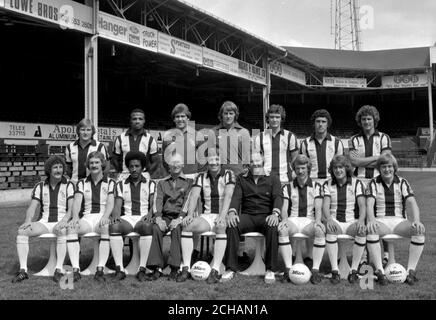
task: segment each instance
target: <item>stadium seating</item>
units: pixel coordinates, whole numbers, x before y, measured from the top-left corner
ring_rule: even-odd
[[[388,248],[389,256],[388,265],[394,263],[395,263],[395,251],[394,242],[398,240],[401,240],[403,237],[400,236],[395,234],[388,234],[382,237],[382,239],[388,243]]]
[[[139,239],[140,235],[136,232],[132,232],[128,234],[125,236],[131,239],[133,244],[133,248],[130,261],[128,265],[125,267],[125,271],[126,275],[134,275],[138,272],[140,260],[139,245]]]
[[[346,242],[354,239],[355,238],[349,235],[343,234],[342,235],[338,235],[337,239],[338,241],[338,249],[339,263],[338,268],[339,266],[339,272],[341,279],[347,279],[348,276],[350,272],[350,266],[348,262],[347,257]]]
[[[54,274],[55,269],[57,261],[56,252],[56,241],[57,237],[55,234],[51,233],[46,233],[48,234],[43,234],[38,237],[40,239],[49,239],[50,241],[50,253],[48,262],[42,270],[34,274],[36,276],[53,276]]]
[[[256,242],[255,251],[255,256],[253,261],[249,267],[239,274],[250,276],[259,276],[259,275],[263,276],[266,272],[265,265],[263,261],[264,252],[265,248],[264,243],[264,235],[260,233],[256,232],[251,232],[240,235],[249,238],[254,238]]]
[[[305,263],[303,262],[302,253],[302,249],[301,245],[302,245],[301,241],[309,238],[308,236],[302,233],[296,233],[291,236],[292,239],[296,240],[295,245],[295,254],[296,260],[295,258],[295,263]]]
[[[91,238],[93,242],[93,257],[91,262],[87,268],[80,273],[83,275],[94,275],[96,271],[96,268],[98,264],[99,254],[99,246],[100,234],[99,234],[95,232],[90,232],[80,236],[83,238]],[[105,266],[104,271],[105,275],[106,274],[115,272]]]

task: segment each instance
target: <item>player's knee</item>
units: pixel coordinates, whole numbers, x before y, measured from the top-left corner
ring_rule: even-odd
[[[361,237],[365,237],[367,233],[366,230],[361,230],[357,232],[356,235],[356,236]]]
[[[314,233],[316,238],[324,238],[325,236],[325,235],[324,231],[320,228],[315,228],[315,232]]]
[[[287,229],[282,229],[278,232],[280,237],[285,237],[289,235],[289,233]]]
[[[218,234],[225,234],[226,232],[226,227],[216,227],[215,229],[215,233]]]
[[[27,236],[28,234],[27,230],[22,229],[18,229],[18,236]]]
[[[116,222],[118,223],[112,224],[109,226],[109,233],[112,234],[122,234],[122,227],[120,222]]]
[[[145,236],[152,235],[153,233],[153,224],[142,221],[135,226],[135,232],[137,232],[141,236]]]

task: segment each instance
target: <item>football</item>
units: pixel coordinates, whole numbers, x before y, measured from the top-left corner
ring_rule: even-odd
[[[290,269],[289,273],[289,277],[292,282],[293,283],[298,285],[307,283],[310,279],[311,275],[311,271],[309,269],[306,265],[301,263],[298,263],[293,265]]]
[[[388,280],[392,283],[403,283],[406,279],[407,275],[407,271],[406,270],[401,264],[397,263],[393,263],[388,265],[385,269],[385,273]]]
[[[203,261],[197,261],[191,268],[191,277],[195,280],[199,281],[207,279],[211,271],[211,267],[210,266],[207,262]]]

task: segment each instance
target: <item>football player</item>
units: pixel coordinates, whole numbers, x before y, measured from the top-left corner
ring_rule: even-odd
[[[115,138],[112,163],[117,172],[119,172],[118,181],[126,179],[130,174],[125,162],[125,157],[129,151],[141,151],[146,157],[147,161],[143,175],[148,179],[150,179],[150,174],[154,172],[157,169],[159,162],[158,148],[156,140],[144,129],[145,121],[145,112],[140,109],[133,109],[130,114],[130,128]]]
[[[31,195],[32,199],[26,213],[26,217],[24,222],[18,229],[18,234],[16,240],[20,269],[12,281],[15,283],[28,279],[27,268],[27,261],[29,249],[28,238],[33,237],[48,233],[53,233],[57,235],[57,244],[56,249],[57,261],[53,279],[57,283],[63,275],[62,271],[64,260],[66,253],[66,228],[70,217],[74,194],[74,185],[64,177],[66,166],[65,161],[60,156],[51,156],[45,163],[45,173],[48,178],[36,184]],[[40,213],[38,221],[32,222],[34,216],[39,205],[40,207]]]
[[[183,264],[182,271],[177,279],[177,282],[182,282],[189,278],[189,273],[191,262],[191,256],[193,249],[193,233],[200,234],[207,231],[214,231],[216,234],[214,250],[214,262],[210,273],[206,283],[212,284],[219,281],[219,270],[225,251],[227,242],[226,227],[226,218],[235,185],[235,177],[233,171],[224,169],[220,164],[220,158],[216,150],[212,149],[208,149],[207,159],[208,171],[198,175],[192,188],[190,196],[187,216],[182,220],[182,230],[181,241],[183,260]],[[196,209],[199,197],[203,206],[203,212],[199,217],[194,217],[194,213]]]
[[[311,117],[311,122],[314,126],[314,133],[310,136],[301,141],[300,152],[308,157],[311,164],[310,177],[312,181],[317,182],[321,185],[330,177],[329,166],[332,159],[335,155],[341,155],[344,153],[344,149],[342,141],[329,133],[328,130],[332,123],[332,119],[329,112],[324,109],[319,109],[314,112]]]
[[[237,121],[239,117],[239,109],[236,104],[231,101],[225,101],[219,110],[218,117],[221,123],[213,128],[216,141],[215,140],[215,145],[219,146],[219,153],[221,157],[221,165],[226,169],[231,169],[236,176],[244,172],[243,164],[249,164],[250,148],[250,135],[249,131],[240,125]]]
[[[289,238],[296,233],[302,233],[306,235],[310,238],[314,238],[314,243],[312,253],[313,258],[312,275],[310,280],[313,284],[317,284],[322,281],[322,277],[319,272],[319,268],[321,263],[325,248],[325,226],[321,223],[323,197],[321,187],[319,183],[313,181],[310,177],[311,163],[308,157],[304,155],[298,155],[293,163],[293,167],[296,177],[292,182],[283,187],[283,206],[281,212],[281,221],[279,227],[279,250],[285,263],[286,269],[283,280],[290,282],[289,274],[289,270],[292,265],[292,249],[290,243]]]
[[[109,225],[111,222],[110,217],[114,204],[114,199],[115,181],[103,175],[107,162],[103,154],[97,150],[89,154],[86,163],[86,165],[90,173],[87,178],[79,180],[74,198],[72,213],[72,219],[69,224],[67,239],[67,245],[69,254],[73,269],[74,281],[78,281],[80,278],[79,257],[80,247],[78,240],[78,235],[82,235],[91,232],[96,232],[100,234],[99,256],[99,260],[94,279],[100,282],[105,281],[103,270],[109,256],[110,249],[109,238]],[[83,201],[83,218],[78,218],[82,208]]]
[[[190,127],[188,123],[191,118],[191,113],[188,107],[182,103],[178,103],[173,109],[171,115],[176,127],[167,131],[163,134],[162,151],[163,165],[169,174],[171,172],[169,162],[171,160],[173,155],[177,154],[182,155],[183,163],[183,173],[185,177],[194,180],[198,172],[200,171],[196,155],[198,146],[204,142],[204,138],[200,132],[196,132],[194,127]]]
[[[75,184],[81,179],[86,178],[89,173],[85,164],[88,154],[94,151],[100,151],[104,155],[106,159],[109,159],[109,155],[106,146],[93,138],[96,131],[95,127],[89,119],[83,119],[76,125],[76,131],[78,139],[66,146],[65,155],[67,165],[66,172],[71,177],[71,181]],[[105,169],[108,171],[109,167]]]
[[[352,262],[351,271],[348,277],[349,283],[354,283],[359,280],[357,272],[361,257],[366,244],[366,229],[365,225],[366,209],[365,189],[362,182],[356,178],[352,176],[353,169],[348,158],[342,155],[337,155],[332,160],[329,168],[331,179],[327,180],[323,185],[323,192],[324,196],[323,205],[323,211],[327,233],[326,238],[326,249],[329,256],[332,269],[332,275],[331,282],[337,285],[340,281],[338,269],[338,250],[337,235],[346,234],[354,237],[353,255]]]
[[[126,154],[125,161],[125,165],[130,170],[130,175],[126,180],[117,182],[114,209],[112,216],[114,223],[109,226],[110,238],[110,244],[116,267],[115,278],[121,280],[126,277],[123,265],[123,250],[124,242],[122,237],[134,231],[139,233],[140,266],[136,276],[139,281],[144,281],[146,277],[146,265],[150,249],[152,237],[152,215],[153,199],[155,191],[155,182],[147,179],[142,175],[146,162],[146,157],[142,152],[136,151],[130,151]],[[123,216],[120,215],[123,211]]]
[[[378,111],[374,106],[368,105],[363,105],[358,111],[355,118],[357,125],[362,129],[359,133],[351,137],[349,144],[349,152],[351,164],[355,167],[354,175],[363,182],[365,187],[366,187],[370,180],[380,174],[375,166],[380,155],[391,154],[391,142],[390,137],[386,134],[378,131],[377,127],[380,120],[380,116]],[[384,241],[384,253],[383,264],[386,265],[388,261],[387,245]],[[367,256],[365,251],[362,257],[362,264],[367,264]]]
[[[367,238],[369,254],[377,269],[375,273],[378,278],[380,284],[383,285],[387,283],[382,265],[379,241],[379,238],[387,234],[396,234],[406,238],[410,238],[409,255],[406,283],[412,285],[418,281],[416,274],[416,268],[424,247],[425,239],[425,229],[420,220],[420,212],[412,188],[407,180],[397,175],[398,165],[394,156],[390,154],[384,154],[379,157],[375,167],[380,173],[380,175],[372,179],[368,185],[366,192],[367,194],[367,225],[368,233]]]
[[[296,136],[291,132],[281,127],[286,117],[286,113],[284,109],[281,105],[271,105],[266,114],[266,118],[269,128],[254,138],[254,146],[256,150],[260,150],[264,155],[265,159],[265,173],[279,176],[282,185],[287,184],[292,178],[292,170],[289,170],[289,166],[294,160],[298,153],[298,144]]]

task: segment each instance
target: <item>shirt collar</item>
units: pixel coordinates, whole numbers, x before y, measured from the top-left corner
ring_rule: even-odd
[[[103,175],[103,177],[98,183],[102,181],[106,183],[108,182],[108,177],[107,175]],[[85,182],[89,182],[92,181],[92,178],[90,173],[85,180]]]
[[[92,139],[91,139],[89,143],[88,142],[87,147],[90,143],[92,146],[96,146],[97,145],[96,140]],[[79,145],[80,139],[77,139],[74,143],[74,145]]]
[[[296,187],[301,188],[299,189],[306,187],[306,186],[313,187],[313,183],[311,178],[309,177],[306,181],[304,185],[302,186],[304,187],[300,187],[298,181],[298,180],[296,177],[293,181],[293,186]]]
[[[332,135],[331,137],[330,133],[326,133],[328,134],[326,135],[325,139],[331,141],[332,139]],[[311,137],[310,135],[310,140],[316,140],[315,135],[315,133],[312,133]]]
[[[236,121],[232,124],[234,125],[229,129],[237,129],[239,130],[244,128]],[[224,125],[221,122],[218,126],[218,129],[226,129]]]
[[[347,177],[346,182],[346,184],[350,184],[351,186],[352,182],[352,177]],[[332,180],[332,185],[334,185],[338,184],[335,177],[333,175]]]
[[[380,133],[376,128],[374,132],[371,136],[380,136]],[[360,136],[366,136],[363,131],[364,130],[360,130]]]
[[[66,177],[64,176],[62,176],[60,183],[64,184],[68,183],[68,181]],[[44,185],[48,185],[49,183],[49,177],[47,177],[44,181]]]
[[[284,135],[285,133],[284,128],[281,128],[278,132],[278,134]],[[267,129],[266,133],[269,134],[270,132],[272,136],[272,129]]]
[[[131,180],[131,175],[129,175],[126,179],[124,183],[125,184],[133,183],[132,178]],[[147,181],[147,179],[141,174],[140,182],[142,183],[146,183]]]
[[[249,178],[254,181],[254,177],[251,171],[249,169],[248,172],[246,176],[248,178]],[[265,174],[260,176],[259,175],[259,180],[264,178],[268,176]]]
[[[142,128],[139,134],[140,135],[147,136],[147,133],[144,128]],[[129,130],[128,128],[125,134],[126,136],[130,135],[130,136],[132,135],[132,131],[130,127]]]
[[[176,180],[180,178],[184,180],[185,180],[187,179],[183,172],[178,176],[178,177],[174,179],[171,174],[167,177],[167,180]]]
[[[376,178],[376,182],[378,183],[382,183],[386,184],[385,183],[383,180],[381,175],[378,175]],[[400,179],[399,179],[398,175],[394,174],[393,183],[400,183]]]
[[[217,177],[221,177],[224,176],[225,172],[225,170],[222,166],[219,172],[218,171]],[[210,180],[212,177],[212,176],[209,171],[208,169],[207,174],[207,176]]]

